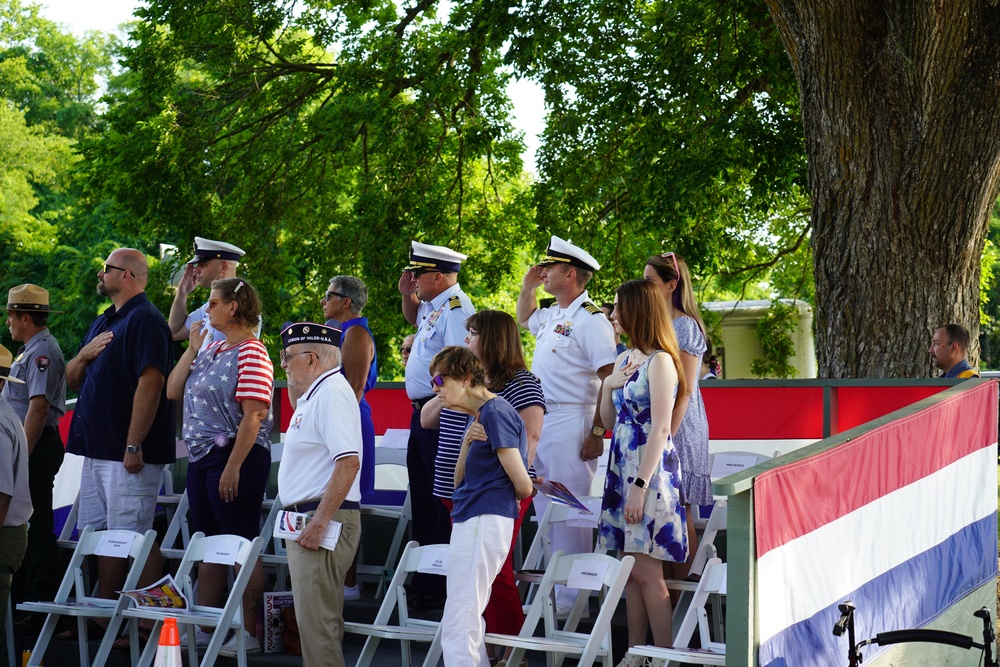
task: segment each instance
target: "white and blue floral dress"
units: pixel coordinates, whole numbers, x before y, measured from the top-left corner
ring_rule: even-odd
[[[620,388],[613,390],[613,396],[617,417],[612,438],[607,475],[599,524],[598,547],[628,553],[644,553],[660,560],[685,562],[689,553],[685,511],[681,501],[681,472],[677,452],[669,435],[664,449],[662,463],[648,482],[642,521],[628,525],[624,518],[624,506],[628,491],[637,475],[651,426],[650,395],[648,375],[648,358]]]

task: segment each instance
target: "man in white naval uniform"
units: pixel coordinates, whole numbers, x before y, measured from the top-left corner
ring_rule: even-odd
[[[434,465],[437,452],[438,429],[423,429],[420,424],[420,408],[434,396],[429,369],[434,356],[446,346],[465,346],[465,322],[476,310],[457,282],[457,275],[466,256],[443,246],[435,246],[412,241],[409,260],[399,281],[402,312],[407,321],[418,329],[405,370],[405,386],[413,407],[407,451],[407,464],[412,512],[412,538],[421,544],[446,544],[450,541],[451,523],[448,509],[433,495]],[[418,607],[435,608],[443,605],[445,594],[444,578],[419,574],[414,577],[412,591]]]
[[[589,253],[553,235],[544,260],[530,269],[525,276],[516,306],[517,320],[537,338],[531,371],[540,379],[546,400],[546,413],[534,463],[538,475],[562,483],[577,497],[589,495],[599,456],[603,453],[606,426],[602,422],[598,405],[601,383],[611,373],[616,355],[613,327],[598,306],[590,302],[585,287],[600,265]],[[569,554],[590,552],[593,548],[593,531],[589,528],[573,528],[560,525],[552,529],[552,548]],[[542,309],[537,308],[536,290],[540,286],[557,299],[555,305]],[[539,493],[534,500],[536,516],[541,516],[549,499]],[[560,608],[572,603],[572,598],[560,595],[557,601]]]
[[[245,255],[245,251],[235,245],[195,236],[194,257],[186,264],[184,274],[179,284],[169,313],[168,324],[174,341],[188,340],[191,325],[198,320],[203,322],[202,331],[208,333],[202,344],[201,350],[207,349],[211,343],[221,339],[224,335],[211,327],[207,317],[208,301],[189,314],[186,311],[188,294],[196,287],[204,287],[210,290],[213,280],[235,277],[241,258]],[[260,330],[260,322],[254,333],[259,338]]]

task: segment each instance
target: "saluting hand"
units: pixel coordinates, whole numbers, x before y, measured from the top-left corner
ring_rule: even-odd
[[[414,272],[410,271],[404,271],[399,279],[398,286],[399,291],[402,295],[407,296],[414,294],[417,290],[417,280]]]
[[[538,265],[530,267],[524,277],[522,287],[529,290],[536,289],[543,284],[542,275],[545,269],[545,268]]]

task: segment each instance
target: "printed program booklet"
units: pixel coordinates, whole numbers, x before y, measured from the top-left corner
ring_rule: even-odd
[[[133,600],[141,607],[168,608],[186,611],[190,609],[189,601],[182,593],[172,576],[168,574],[150,586],[140,589],[128,591],[117,591],[122,595],[126,596]]]
[[[554,501],[579,510],[584,513],[591,514],[591,510],[573,494],[561,483],[548,480],[543,481],[533,480],[534,487],[542,494]]]
[[[309,514],[292,512],[283,509],[277,515],[272,536],[289,540],[296,541],[309,521],[313,519]],[[331,520],[325,530],[319,545],[329,550],[334,550],[338,541],[343,525],[336,521]]]

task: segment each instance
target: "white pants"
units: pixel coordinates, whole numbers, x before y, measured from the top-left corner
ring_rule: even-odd
[[[597,460],[583,461],[580,457],[580,451],[584,438],[591,432],[596,406],[587,406],[577,409],[563,409],[546,412],[534,464],[537,474],[547,480],[560,482],[577,497],[589,496],[598,464]],[[565,554],[592,553],[594,544],[593,529],[588,527],[569,527],[562,523],[552,525],[550,536],[553,551],[562,550]],[[572,605],[577,591],[559,586],[557,590],[557,605]],[[536,517],[541,518],[549,501],[543,494],[536,494],[533,501]]]
[[[492,584],[507,557],[513,534],[514,519],[495,515],[481,515],[453,525],[449,553],[446,601],[442,621],[441,646],[446,667],[488,667],[489,663],[484,644],[485,624],[482,616],[487,604]]]

